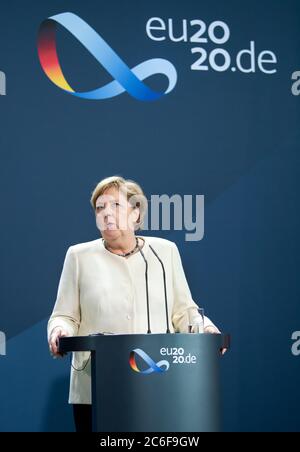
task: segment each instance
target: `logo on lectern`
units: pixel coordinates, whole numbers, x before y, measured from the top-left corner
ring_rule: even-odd
[[[130,354],[129,363],[131,367],[135,372],[143,374],[150,374],[154,372],[159,373],[163,373],[165,372],[169,369],[170,365],[168,361],[166,360],[162,360],[156,363],[155,362],[151,357],[142,350],[140,349],[134,349],[134,350],[130,352]],[[149,366],[147,369],[141,370],[138,367],[136,361],[136,356],[138,356]]]

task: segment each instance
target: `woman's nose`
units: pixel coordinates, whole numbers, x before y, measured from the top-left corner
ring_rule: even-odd
[[[109,216],[107,215],[112,215],[112,210],[110,205],[108,204],[105,206],[104,207],[102,211],[102,215],[105,217]]]
[[[103,217],[106,222],[113,221],[115,220],[115,216],[111,209],[109,209],[104,212],[104,216]]]

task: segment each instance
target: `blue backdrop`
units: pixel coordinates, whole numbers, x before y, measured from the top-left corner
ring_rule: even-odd
[[[238,431],[282,431],[299,430],[298,409],[300,402],[298,379],[300,358],[291,354],[292,332],[300,329],[299,278],[299,135],[300,99],[291,74],[300,69],[299,6],[298,0],[253,0],[248,2],[213,0],[176,2],[151,0],[72,1],[54,0],[41,2],[13,0],[1,6],[0,69],[2,73],[0,95],[1,273],[0,329],[7,335],[7,356],[0,356],[0,431],[40,431],[73,430],[71,412],[67,404],[69,361],[53,361],[49,356],[46,338],[46,322],[52,310],[65,252],[70,245],[95,239],[98,235],[89,201],[91,190],[104,177],[116,174],[135,179],[143,186],[148,198],[153,194],[205,195],[205,232],[202,241],[186,242],[184,231],[145,231],[177,242],[193,296],[220,328],[232,334],[232,350],[222,359],[224,429]],[[152,102],[137,100],[127,92],[105,100],[84,100],[62,91],[47,78],[40,64],[37,51],[37,35],[40,24],[49,17],[67,11],[75,13],[96,30],[130,68],[153,58],[161,58],[173,63],[177,73],[177,84],[171,92]],[[114,79],[69,32],[58,26],[57,41],[61,65],[67,80],[76,91],[87,91],[104,86]],[[168,85],[167,77],[154,74],[143,82],[154,90],[164,92]],[[152,28],[147,34],[146,24],[153,17]]]

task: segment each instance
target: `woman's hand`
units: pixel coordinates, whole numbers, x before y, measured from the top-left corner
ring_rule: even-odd
[[[208,326],[204,328],[204,333],[213,334],[221,334],[219,330],[216,328],[212,326]],[[226,353],[227,349],[228,348],[221,348],[220,350],[222,355],[224,355]]]
[[[49,348],[50,352],[53,357],[62,357],[62,356],[58,351],[59,338],[63,337],[67,337],[68,335],[67,331],[60,327],[55,327],[52,331],[49,340]]]

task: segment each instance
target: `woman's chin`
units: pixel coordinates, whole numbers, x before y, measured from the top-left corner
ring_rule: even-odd
[[[102,236],[104,239],[115,238],[119,236],[120,234],[118,229],[116,228],[112,229],[106,229],[103,231],[102,232]]]

